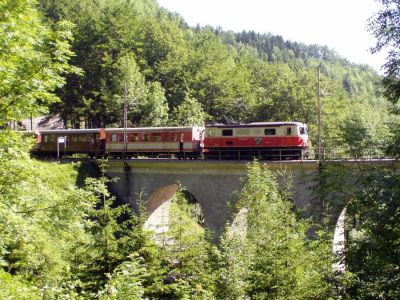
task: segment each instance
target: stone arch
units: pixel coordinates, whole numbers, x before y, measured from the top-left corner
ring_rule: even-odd
[[[167,186],[160,188],[153,192],[147,201],[145,206],[149,216],[144,225],[145,228],[150,230],[156,233],[163,233],[168,231],[169,217],[169,209],[172,199],[180,187],[176,184],[172,184]]]
[[[332,266],[333,273],[341,274],[345,273],[345,221],[347,206],[345,206],[342,210],[337,220],[335,227],[333,242],[332,250],[335,260]]]
[[[145,207],[149,215],[144,225],[145,228],[150,230],[158,234],[164,233],[168,231],[170,220],[170,206],[173,199],[176,194],[181,187],[177,184],[173,184],[159,188],[152,193],[146,202]],[[199,214],[197,216],[197,221],[200,225],[204,227],[204,214],[199,201],[197,199],[188,189],[182,188],[181,190],[187,199],[189,204],[193,204],[198,206],[200,210]]]

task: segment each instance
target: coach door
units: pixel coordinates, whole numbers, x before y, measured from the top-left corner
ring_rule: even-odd
[[[182,157],[184,157],[184,134],[183,132],[179,132],[178,136],[179,140],[179,155]]]

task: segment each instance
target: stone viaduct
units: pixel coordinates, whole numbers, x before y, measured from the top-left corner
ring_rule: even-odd
[[[168,229],[168,220],[169,204],[179,185],[194,196],[202,208],[206,226],[213,232],[215,239],[219,237],[226,223],[232,216],[233,193],[241,189],[241,179],[246,175],[248,162],[238,161],[216,161],[155,159],[137,159],[135,160],[109,160],[107,175],[112,178],[120,178],[112,186],[113,191],[118,197],[131,205],[134,210],[138,211],[138,200],[143,202],[150,216],[146,226],[154,231],[163,231]],[[264,163],[275,174],[280,182],[290,181],[292,188],[292,193],[296,208],[302,211],[304,216],[311,217],[315,220],[320,220],[328,205],[333,225],[335,225],[346,204],[338,201],[334,191],[327,195],[322,196],[317,192],[322,184],[320,174],[322,169],[327,165],[331,164],[343,165],[347,168],[355,168],[354,179],[357,175],[356,171],[363,167],[393,164],[393,160],[339,161],[332,162],[326,161],[306,160],[302,161],[273,161]]]
[[[231,216],[231,204],[234,200],[233,193],[241,189],[241,178],[246,175],[247,163],[240,161],[222,161],[170,160],[166,159],[162,160],[139,159],[126,161],[120,160],[110,160],[107,175],[113,178],[117,177],[120,179],[114,183],[112,187],[114,193],[125,201],[131,204],[134,210],[138,210],[138,200],[143,201],[150,215],[148,225],[152,229],[169,221],[159,219],[166,217],[170,201],[179,185],[194,196],[201,206],[207,227],[218,237],[221,233],[225,224]],[[293,197],[297,208],[302,210],[306,216],[315,215],[321,210],[322,204],[315,192],[315,188],[318,184],[318,177],[320,165],[318,161],[281,161],[267,163],[268,168],[275,173],[280,182],[291,181]]]

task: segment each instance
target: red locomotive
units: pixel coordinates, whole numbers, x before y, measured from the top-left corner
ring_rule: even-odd
[[[139,156],[162,157],[193,158],[219,159],[248,160],[255,158],[263,160],[300,159],[305,157],[309,142],[306,124],[297,122],[264,122],[258,123],[231,125],[209,125],[205,127],[167,127],[125,128],[43,130],[39,132],[37,144],[33,151],[36,155],[56,155],[59,151],[60,155],[67,155],[83,153],[91,157],[110,156],[115,157],[135,157]],[[60,146],[60,137],[62,142]]]
[[[256,158],[269,160],[274,159],[278,160],[287,159],[300,159],[307,156],[307,150],[309,143],[307,127],[304,123],[296,122],[260,122],[256,123],[231,125],[214,125],[206,127],[204,145],[205,157],[212,159],[241,159],[248,160],[256,157]]]

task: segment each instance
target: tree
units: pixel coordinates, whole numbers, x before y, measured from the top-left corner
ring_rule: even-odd
[[[148,90],[146,100],[140,105],[141,117],[140,126],[148,126],[159,127],[167,125],[168,119],[168,105],[165,96],[165,91],[158,82],[149,82],[147,85]]]
[[[92,238],[91,243],[84,245],[86,251],[82,253],[81,263],[77,268],[78,277],[82,283],[82,288],[93,293],[95,293],[105,286],[117,267],[128,259],[129,255],[134,253],[137,248],[137,244],[142,242],[136,232],[142,230],[138,224],[138,220],[134,215],[129,205],[115,203],[116,198],[109,193],[108,188],[110,181],[105,175],[106,163],[102,161],[100,166],[101,174],[100,178],[87,178],[85,189],[89,192],[88,197],[92,205],[87,212],[89,220],[86,229]],[[131,268],[127,262],[125,268]],[[118,270],[113,279],[118,276]],[[136,264],[133,259],[132,264]]]
[[[174,109],[172,114],[173,118],[170,125],[177,126],[204,126],[206,117],[206,115],[203,110],[201,104],[193,98],[187,96],[182,104],[175,108]]]
[[[340,287],[338,296],[347,299],[396,299],[400,296],[399,282],[400,278],[398,253],[399,255],[400,227],[396,220],[399,216],[400,206],[399,182],[400,178],[397,171],[397,164],[390,163],[382,165],[358,163],[352,166],[336,163],[324,164],[321,174],[321,193],[328,211],[333,215],[338,215],[336,209],[346,207],[345,230],[345,255],[346,271],[343,277],[339,279]]]
[[[199,223],[200,207],[198,203],[188,203],[188,200],[184,193],[180,191],[174,197],[171,203],[169,215],[169,227],[167,232],[163,233],[159,240],[164,241],[161,247],[165,269],[164,278],[164,284],[161,291],[156,295],[152,296],[156,298],[172,298],[187,299],[191,298],[200,299],[212,299],[214,295],[216,274],[215,254],[217,251],[215,245],[212,245],[206,231]]]
[[[112,96],[108,95],[104,95],[104,103],[108,103],[107,106],[110,114],[117,117],[115,121],[117,125],[122,126],[121,122],[123,118],[122,112],[125,100],[127,103],[127,116],[128,126],[165,126],[168,120],[168,106],[165,97],[165,91],[158,82],[146,82],[144,77],[141,73],[134,57],[131,53],[119,58],[116,64],[116,69],[114,77],[114,87],[112,90],[115,94]]]
[[[384,95],[392,102],[397,103],[400,97],[400,78],[399,74],[400,66],[400,52],[399,50],[400,40],[399,36],[400,0],[380,0],[378,1],[381,5],[380,10],[373,16],[369,19],[369,29],[373,34],[377,41],[375,46],[371,50],[373,54],[387,48],[389,53],[386,62],[383,67],[385,74],[382,82],[384,89]]]
[[[312,239],[305,234],[310,228],[306,221],[300,219],[293,210],[293,203],[287,198],[287,194],[278,188],[277,181],[273,175],[259,163],[255,162],[248,167],[248,174],[244,181],[243,188],[239,195],[238,210],[245,211],[247,220],[237,223],[242,225],[225,235],[222,244],[222,255],[225,268],[220,284],[224,287],[222,295],[226,299],[246,297],[260,299],[274,298],[281,299],[295,299],[326,298],[330,293],[330,285],[325,279],[330,276],[330,253],[329,244],[324,242],[324,239]]]
[[[352,157],[360,157],[370,155],[382,155],[384,143],[387,138],[389,133],[387,127],[387,125],[382,121],[389,118],[377,109],[373,110],[361,103],[356,103],[351,105],[349,115],[345,118],[340,126],[339,137],[337,145],[342,145],[351,156]]]
[[[399,217],[400,208],[399,204],[400,194],[399,186],[400,178],[394,165],[378,166],[368,166],[360,164],[356,172],[353,168],[340,167],[330,176],[335,175],[330,184],[335,193],[335,201],[343,201],[347,204],[345,228],[346,238],[346,266],[347,280],[343,281],[342,296],[351,299],[397,299],[400,295],[399,283],[400,279],[400,264],[399,257],[400,227],[397,221]],[[337,178],[339,173],[341,178]]]
[[[3,269],[17,281],[15,286],[0,286],[5,289],[18,287],[18,282],[24,283],[25,287],[21,285],[21,291],[27,289],[32,291],[32,299],[37,294],[44,298],[57,298],[57,295],[72,295],[76,283],[73,270],[74,264],[80,245],[90,243],[90,238],[85,231],[83,225],[89,203],[85,193],[74,187],[76,173],[72,165],[48,164],[31,160],[26,146],[29,142],[30,137],[3,131],[0,135],[0,162],[1,166],[0,175],[0,261]],[[5,273],[4,279],[7,284],[9,276]],[[3,298],[7,298],[4,291],[0,291]]]
[[[0,35],[0,126],[4,126],[7,122],[18,121],[33,115],[47,111],[47,106],[59,100],[54,91],[65,83],[64,75],[68,73],[77,73],[78,69],[70,66],[68,63],[73,54],[70,47],[72,24],[66,21],[56,23],[53,30],[42,21],[36,7],[36,0],[7,0],[0,3],[0,25],[1,29]]]
[[[140,257],[135,257],[134,255],[130,255],[130,260],[125,261],[118,266],[114,271],[112,275],[109,275],[109,280],[106,285],[104,289],[99,293],[99,299],[103,300],[107,300],[130,299],[134,300],[139,299],[143,299],[144,294],[143,281],[144,276],[146,269]]]

